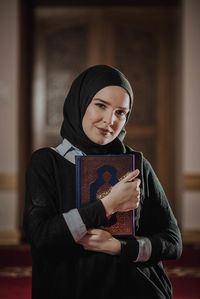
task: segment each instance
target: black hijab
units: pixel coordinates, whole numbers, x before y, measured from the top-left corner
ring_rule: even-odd
[[[119,86],[125,89],[128,93],[130,97],[130,110],[127,116],[126,123],[127,123],[133,104],[133,94],[131,86],[125,75],[115,68],[105,65],[97,65],[89,68],[82,72],[73,82],[64,103],[63,110],[64,119],[61,128],[61,136],[69,141],[73,145],[81,150],[86,154],[121,154],[125,153],[125,147],[123,142],[126,132],[124,127],[118,136],[111,142],[105,145],[100,145],[93,142],[87,137],[82,128],[82,120],[88,106],[96,93],[103,88],[107,86]]]

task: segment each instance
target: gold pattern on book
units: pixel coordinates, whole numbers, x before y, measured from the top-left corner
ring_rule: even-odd
[[[106,196],[111,192],[112,186],[109,185],[109,186],[107,186],[107,190],[102,191],[102,190],[101,186],[97,192],[96,196],[98,200],[100,200]],[[103,178],[105,182],[106,183],[102,186],[103,188],[103,190],[106,186],[107,184],[108,185],[108,181],[110,180],[110,173],[106,172],[103,174]],[[121,177],[119,178],[119,182],[120,181],[126,177],[130,172],[127,173]]]

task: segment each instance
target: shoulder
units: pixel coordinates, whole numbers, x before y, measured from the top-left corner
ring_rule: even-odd
[[[141,171],[143,169],[148,172],[149,171],[151,171],[152,167],[150,163],[143,154],[142,152],[138,151],[137,151],[126,145],[125,148],[126,146],[126,154],[133,154],[135,155],[136,165],[137,166],[138,166]]]
[[[46,148],[41,148],[36,150],[32,152],[29,160],[30,162],[43,161],[45,160],[46,161],[50,160],[55,155],[54,150],[48,147],[44,147]]]
[[[27,168],[39,169],[52,170],[56,168],[64,167],[66,169],[70,169],[74,167],[74,165],[62,156],[55,150],[52,148],[48,147],[44,147],[36,150],[31,154],[28,163]]]
[[[142,179],[143,183],[145,180],[145,183],[150,180],[151,182],[152,180],[156,183],[159,183],[158,180],[157,176],[149,160],[144,156],[142,152],[134,150],[128,146],[126,146],[126,153],[129,154],[134,154],[135,156],[135,168],[139,169],[140,171],[140,173],[139,178]]]
[[[144,157],[142,152],[138,151],[137,151],[126,145],[125,146],[126,150],[126,154],[133,154],[137,157],[141,159],[145,158]]]
[[[55,151],[52,149],[48,147],[44,147],[36,150],[31,153],[27,166],[27,170],[31,169],[35,169],[40,170],[44,169],[48,170],[52,169],[54,164],[55,164],[54,161],[60,157],[57,157],[59,154]]]

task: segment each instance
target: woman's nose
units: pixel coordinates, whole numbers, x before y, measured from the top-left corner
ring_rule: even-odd
[[[104,116],[104,123],[105,123],[109,125],[113,125],[115,118],[115,113],[112,111],[107,111]]]

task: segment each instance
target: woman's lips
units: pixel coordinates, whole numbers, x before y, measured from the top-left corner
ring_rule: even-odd
[[[107,129],[96,127],[100,132],[101,134],[106,135],[112,134],[112,131],[111,131]]]

